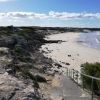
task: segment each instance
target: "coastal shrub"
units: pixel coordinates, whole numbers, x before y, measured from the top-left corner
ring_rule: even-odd
[[[0,27],[0,35],[7,35],[7,36],[15,33],[14,32],[13,30],[15,28],[13,26],[9,26],[7,27]]]
[[[21,54],[22,52],[22,47],[20,45],[16,45],[14,49],[17,54]]]
[[[30,57],[26,56],[27,57],[23,56],[19,56],[16,58],[22,62],[33,62],[33,61]]]
[[[82,71],[81,69],[82,73],[83,73],[87,75],[89,75],[95,77],[100,78],[100,63],[93,63],[95,64],[89,63],[84,63],[86,64],[82,64]],[[91,87],[92,79],[85,76],[82,76],[82,80],[84,81],[84,88],[91,90]],[[95,94],[100,95],[100,81],[96,80],[94,80],[93,83],[93,89]]]
[[[5,51],[0,50],[0,56],[5,54]]]
[[[22,73],[22,76],[25,78],[29,78],[33,80],[34,82],[34,76],[30,73],[29,69],[20,69]]]

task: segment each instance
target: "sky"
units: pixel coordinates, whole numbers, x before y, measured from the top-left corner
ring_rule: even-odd
[[[100,0],[0,0],[0,26],[6,26],[10,25],[19,26],[46,26],[57,27],[55,26],[64,27],[100,27]]]

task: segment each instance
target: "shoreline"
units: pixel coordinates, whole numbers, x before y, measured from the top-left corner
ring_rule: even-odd
[[[78,43],[84,46],[98,50],[100,50],[100,40],[99,42],[100,34],[99,36],[100,32],[99,30],[99,32],[95,32],[85,33],[80,33],[80,36],[77,41]]]
[[[27,99],[35,98],[39,99],[40,98],[42,99],[47,98],[47,99],[51,98],[52,94],[52,89],[55,87],[59,87],[62,79],[64,78],[63,76],[64,72],[66,75],[66,67],[72,68],[70,67],[74,65],[76,65],[75,61],[79,60],[80,55],[77,55],[78,53],[77,49],[75,50],[71,49],[73,48],[75,49],[75,44],[76,46],[75,40],[77,36],[74,32],[74,36],[73,34],[68,36],[68,33],[64,35],[60,34],[56,34],[54,35],[58,35],[59,39],[57,37],[55,42],[52,38],[52,42],[50,39],[49,41],[45,40],[44,41],[45,33],[47,34],[52,33],[53,35],[52,31],[48,32],[47,30],[33,30],[33,28],[26,27],[20,28],[15,27],[14,29],[17,31],[13,32],[12,31],[12,27],[4,27],[6,28],[1,28],[0,41],[0,73],[1,77],[0,78],[1,80],[0,85],[1,83],[0,92],[1,90],[0,96],[1,100],[2,98],[9,99],[9,97],[15,98],[17,99],[21,98],[24,100],[24,98],[29,98]],[[40,47],[45,44],[45,50],[40,51]],[[56,31],[54,29],[54,32],[58,32],[60,30]],[[59,59],[54,59],[56,58],[61,58]],[[59,35],[63,35],[61,36],[59,37]],[[56,98],[52,99],[55,100],[55,99]]]
[[[63,42],[59,44],[46,44],[42,46],[42,49],[47,53],[44,53],[45,56],[51,58],[58,63],[60,63],[62,66],[70,68],[75,68],[76,70],[80,70],[80,65],[87,62],[91,63],[100,62],[100,51],[93,48],[88,47],[81,44],[82,43],[77,43],[77,40],[80,35],[80,33],[73,33],[69,32],[67,33],[59,34],[47,36],[47,38],[45,39],[50,40],[60,40],[65,41],[67,42]],[[67,65],[63,63],[68,63],[71,65]],[[68,56],[69,54],[70,56],[70,57]]]
[[[62,99],[64,95],[68,95],[66,94],[64,94],[62,90],[66,92],[70,90],[66,90],[64,87],[66,87],[66,83],[68,83],[68,81],[71,85],[70,81],[68,79],[67,81],[66,75],[66,71],[67,71],[66,67],[71,68],[69,69],[73,69],[73,68],[79,71],[80,71],[80,65],[86,62],[87,59],[90,63],[96,62],[95,61],[95,59],[90,58],[92,57],[96,57],[98,54],[98,53],[100,54],[100,52],[100,51],[90,48],[87,47],[77,43],[77,38],[79,37],[79,33],[64,33],[67,35],[62,34],[53,35],[49,36],[49,40],[59,40],[63,38],[65,42],[60,43],[46,44],[42,46],[42,50],[44,50],[44,56],[45,56],[52,59],[54,61],[53,63],[53,67],[51,68],[52,72],[55,72],[56,71],[55,75],[53,76],[51,81],[49,85],[47,85],[47,89],[46,89],[42,91],[47,91],[44,94],[48,95],[53,100],[60,100]],[[80,89],[79,89],[81,93],[80,95],[85,97],[89,97],[89,94],[85,92]],[[97,61],[100,61],[100,56],[99,55]],[[86,59],[85,60],[85,55],[88,58]],[[62,37],[61,36],[61,35],[65,37],[64,38]],[[67,40],[64,39],[66,39],[66,35],[67,36]],[[92,52],[94,54],[91,56]],[[63,88],[63,89],[60,87],[63,86]],[[87,50],[89,51],[85,51],[85,49]],[[87,56],[90,55],[90,57]],[[59,65],[60,67],[60,68],[58,67]],[[69,86],[68,86],[68,87],[72,88]],[[57,36],[59,37],[56,37]],[[63,48],[64,47],[66,48]],[[71,49],[72,48],[74,49]],[[65,59],[62,59],[63,58]],[[77,66],[79,67],[76,67]]]

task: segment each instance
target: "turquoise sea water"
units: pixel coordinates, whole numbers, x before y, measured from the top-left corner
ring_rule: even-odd
[[[86,46],[100,50],[100,30],[99,32],[95,32],[83,33],[80,34],[80,38],[78,38],[78,41],[80,41],[80,43]]]

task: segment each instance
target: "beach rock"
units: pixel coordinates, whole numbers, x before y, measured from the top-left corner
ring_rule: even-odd
[[[44,77],[39,75],[35,75],[34,78],[37,82],[47,82],[47,81]]]
[[[8,69],[5,71],[9,74],[13,74],[13,70],[12,69]]]
[[[60,68],[63,66],[57,63],[55,63],[55,66],[59,66],[57,67]]]
[[[55,74],[56,73],[60,72],[58,70],[54,70]]]
[[[71,57],[71,55],[68,55],[68,57]]]
[[[68,63],[66,63],[66,65],[71,65]]]

